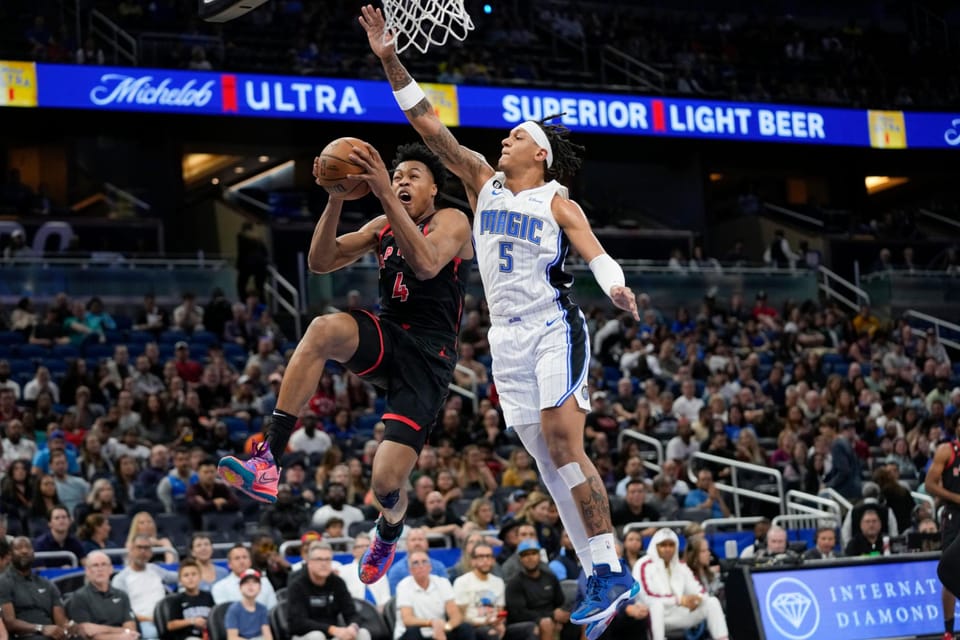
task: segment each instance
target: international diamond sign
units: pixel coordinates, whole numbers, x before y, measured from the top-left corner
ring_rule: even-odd
[[[911,562],[901,556],[896,564],[867,562],[861,564],[836,567],[821,565],[786,571],[757,572],[750,574],[759,608],[764,637],[768,640],[803,640],[824,638],[850,640],[861,640],[935,634],[943,629],[940,605],[941,586],[936,577],[936,561],[926,558]]]

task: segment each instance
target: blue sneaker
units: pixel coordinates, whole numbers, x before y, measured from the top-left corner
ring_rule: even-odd
[[[616,612],[612,615],[597,621],[588,623],[585,628],[585,632],[586,640],[596,640],[603,635],[618,613]]]
[[[398,541],[386,542],[380,539],[379,534],[375,529],[370,545],[364,553],[358,567],[358,571],[361,582],[365,584],[373,584],[385,575],[393,563]]]
[[[624,606],[639,593],[640,586],[634,579],[626,564],[621,560],[618,573],[614,571],[607,565],[595,565],[593,574],[588,578],[585,597],[578,607],[572,613],[570,619],[575,624],[583,625],[614,616],[618,610]]]

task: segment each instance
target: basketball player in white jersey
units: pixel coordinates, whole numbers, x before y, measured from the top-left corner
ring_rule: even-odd
[[[583,148],[567,140],[568,129],[542,121],[520,123],[503,140],[497,169],[492,168],[481,155],[460,145],[438,118],[425,95],[400,62],[391,43],[383,44],[384,18],[379,10],[367,5],[360,18],[373,53],[380,58],[401,109],[427,145],[464,184],[474,213],[473,234],[479,268],[491,315],[491,327],[488,338],[493,359],[493,373],[506,421],[537,461],[542,480],[550,492],[588,578],[587,594],[571,615],[572,622],[586,625],[590,640],[599,636],[620,607],[624,606],[640,591],[628,568],[617,558],[608,498],[598,472],[584,450],[584,424],[589,405],[587,381],[590,347],[584,315],[567,294],[573,277],[564,272],[564,260],[571,244],[588,263],[599,285],[616,306],[638,316],[634,293],[626,286],[622,269],[602,248],[579,205],[568,198],[567,189],[557,181],[575,172],[581,162],[576,153]]]

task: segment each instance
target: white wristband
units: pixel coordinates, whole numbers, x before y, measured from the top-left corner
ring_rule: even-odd
[[[401,89],[393,92],[395,99],[402,110],[406,111],[411,109],[427,97],[416,81],[413,81]]]
[[[625,276],[623,271],[619,264],[607,254],[604,253],[599,255],[589,262],[589,266],[597,282],[604,294],[611,296],[611,289],[615,286],[625,286]]]

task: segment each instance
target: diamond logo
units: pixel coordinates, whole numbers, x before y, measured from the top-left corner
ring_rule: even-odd
[[[820,608],[814,593],[805,583],[796,578],[784,577],[774,581],[767,590],[765,598],[765,616],[776,630],[784,637],[793,640],[805,640],[814,635],[820,625]]]
[[[789,622],[795,629],[799,629],[812,603],[810,599],[803,594],[798,592],[785,592],[776,596],[772,603],[773,608]]]

